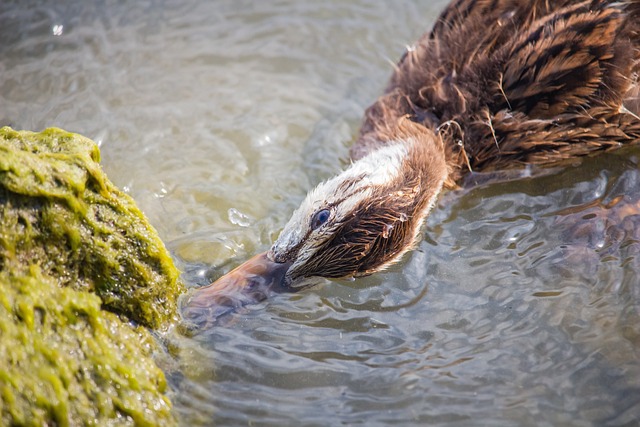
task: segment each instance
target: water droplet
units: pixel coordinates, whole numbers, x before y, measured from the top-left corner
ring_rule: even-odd
[[[251,223],[250,218],[245,214],[234,208],[230,208],[228,211],[228,216],[229,220],[232,224],[237,225],[241,227],[248,227]]]
[[[388,238],[393,228],[393,225],[389,224],[386,224],[383,230],[382,235],[383,238]]]
[[[63,34],[64,27],[60,24],[61,25],[53,25],[52,30],[53,35],[55,36],[59,36]]]
[[[404,213],[400,213],[399,217],[399,221],[404,222],[406,222],[408,220],[408,216]]]
[[[159,191],[155,192],[154,195],[157,198],[163,198],[168,194],[168,190],[166,189],[165,184],[164,182],[160,181],[160,187]]]

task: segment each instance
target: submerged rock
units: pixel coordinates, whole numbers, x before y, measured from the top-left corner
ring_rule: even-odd
[[[177,316],[176,299],[182,289],[176,268],[160,239],[131,199],[108,180],[98,164],[100,151],[93,142],[83,137],[57,129],[49,129],[41,133],[17,131],[5,127],[0,130],[0,425],[110,425],[115,424],[174,425],[164,375],[151,357],[156,345],[146,328],[132,326],[130,321],[154,329],[165,329]]]

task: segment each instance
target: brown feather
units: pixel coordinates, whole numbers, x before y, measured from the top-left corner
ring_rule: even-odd
[[[431,32],[422,37],[401,59],[384,94],[366,112],[358,140],[351,149],[352,158],[358,159],[390,140],[390,130],[405,116],[422,125],[422,132],[438,133],[444,140],[447,162],[452,170],[450,184],[460,180],[466,172],[517,167],[525,163],[549,163],[640,142],[640,92],[638,78],[640,71],[640,0],[625,1],[477,0],[459,0],[453,2],[441,15]]]

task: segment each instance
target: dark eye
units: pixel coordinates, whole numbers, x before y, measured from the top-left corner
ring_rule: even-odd
[[[330,216],[330,210],[326,209],[324,209],[317,211],[313,216],[311,222],[311,229],[314,230],[321,226],[327,222]]]

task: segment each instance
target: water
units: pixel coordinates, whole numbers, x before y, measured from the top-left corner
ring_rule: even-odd
[[[505,182],[495,182],[446,194],[430,217],[420,247],[387,272],[358,281],[330,281],[300,294],[280,295],[234,314],[218,326],[193,337],[167,336],[182,356],[167,368],[176,412],[183,425],[491,425],[633,425],[640,416],[640,291],[638,284],[638,231],[624,207],[639,201],[638,150],[626,150]],[[114,182],[133,196],[167,243],[190,286],[206,284],[259,251],[267,249],[309,187],[341,170],[364,109],[380,92],[402,50],[430,26],[445,2],[397,1],[391,8],[386,1],[268,2],[207,1],[85,2],[78,0],[56,5],[33,1],[0,4],[0,123],[35,130],[54,125],[87,135],[101,144],[104,168]],[[629,198],[616,204],[617,195]]]

